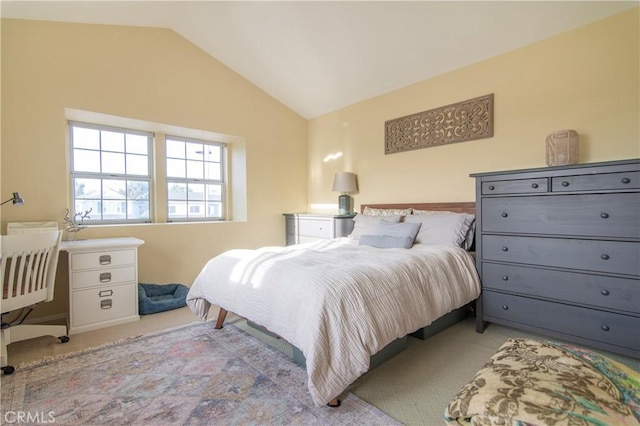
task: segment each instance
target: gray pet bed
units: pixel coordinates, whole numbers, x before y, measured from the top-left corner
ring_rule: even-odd
[[[167,284],[163,285],[143,283],[139,283],[138,288],[138,292],[139,314],[144,315],[180,308],[186,306],[186,298],[189,288],[181,284]]]

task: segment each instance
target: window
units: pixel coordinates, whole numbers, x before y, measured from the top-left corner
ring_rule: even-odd
[[[172,221],[187,220],[224,220],[223,206],[224,200],[224,144],[190,139],[166,136],[166,152],[168,219]]]
[[[71,183],[74,214],[90,211],[83,223],[124,223],[147,222],[151,221],[151,195],[152,133],[112,127],[73,122],[69,122],[69,130],[71,146]]]

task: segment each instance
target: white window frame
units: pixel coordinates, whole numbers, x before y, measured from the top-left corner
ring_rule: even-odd
[[[189,222],[222,221],[226,220],[226,187],[227,147],[225,143],[169,135],[165,135],[165,164],[167,172],[165,176],[167,192],[167,222]],[[201,161],[198,160],[188,159],[186,149],[183,157],[173,157],[169,155],[167,145],[170,141],[183,142],[186,144],[193,144],[207,146],[213,146],[220,149],[220,156],[219,160],[220,170],[220,179],[193,178],[185,177],[169,177],[167,162],[171,159],[174,160],[184,160],[186,168],[186,161]],[[183,201],[179,199],[171,197],[170,189],[172,184],[187,185],[187,187],[193,184],[206,186],[211,185],[220,186],[220,200],[213,200],[220,203],[219,215],[208,215],[207,203],[211,201],[207,197],[207,193],[206,188],[203,194],[203,200],[191,200],[194,204],[189,204],[189,190],[185,195],[185,214],[179,216],[174,213],[176,209],[172,207],[172,202]],[[201,202],[204,210],[203,216],[191,216],[192,208],[194,206],[200,205]],[[203,157],[202,162],[204,167],[206,163],[210,162]]]
[[[147,183],[149,190],[148,204],[149,218],[103,219],[104,211],[92,211],[83,220],[83,224],[91,225],[102,224],[117,224],[148,223],[154,221],[153,208],[153,196],[154,192],[153,183],[153,145],[154,133],[111,126],[72,121],[68,121],[70,148],[70,169],[71,211],[70,216],[83,213],[83,211],[76,211],[76,191],[75,184],[77,179],[99,179],[102,185],[109,180],[124,180],[128,182],[143,182]],[[75,162],[75,148],[73,128],[81,128],[143,136],[147,138],[147,175],[131,174],[126,173],[126,143],[125,148],[124,173],[112,173],[100,171],[76,171]],[[129,199],[126,194],[124,200],[116,200],[103,197],[105,193],[101,191],[100,199],[96,197],[100,210],[104,210],[105,204],[116,201],[125,202],[126,209],[125,216],[128,216],[128,203]],[[90,151],[99,151],[101,158],[100,163],[102,168],[102,154],[109,151],[103,149],[101,139],[99,149]]]

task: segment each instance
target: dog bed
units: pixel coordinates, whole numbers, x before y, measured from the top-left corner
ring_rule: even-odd
[[[138,283],[138,292],[139,314],[144,315],[180,308],[186,306],[186,297],[189,290],[186,286],[177,283],[161,285],[157,284]]]
[[[547,425],[551,426],[596,425],[639,425],[640,419],[640,373],[626,366],[597,353],[573,345],[513,338],[508,340],[467,385],[461,389],[445,410],[445,422],[450,425]]]

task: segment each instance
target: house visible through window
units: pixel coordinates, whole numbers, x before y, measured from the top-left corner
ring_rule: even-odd
[[[167,136],[166,141],[167,197],[167,204],[168,219],[173,221],[188,220],[222,220],[224,216],[224,144],[191,139]]]
[[[153,134],[148,132],[74,122],[69,122],[69,130],[71,146],[71,180],[73,207],[72,215],[90,211],[84,223],[118,223],[149,222],[151,218],[152,146]]]

